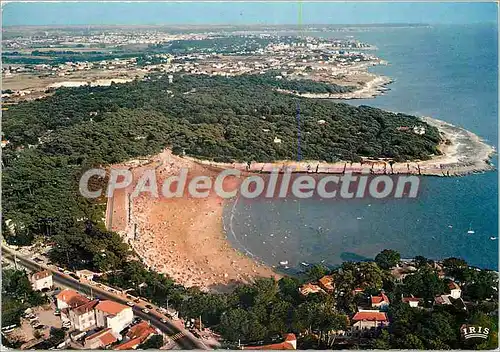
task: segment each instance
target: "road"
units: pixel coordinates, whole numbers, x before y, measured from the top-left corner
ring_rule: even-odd
[[[52,272],[54,281],[64,286],[98,298],[112,300],[126,305],[127,299],[106,291],[98,287],[77,280],[65,274],[44,265],[37,263],[2,245],[2,253],[3,257],[12,261],[15,254],[18,264],[32,271],[37,271],[44,269]],[[144,303],[140,303],[133,307],[134,314],[147,321],[174,340],[178,345],[184,349],[201,349],[205,350],[210,349],[188,331],[177,326],[168,318],[165,324],[161,320],[164,316],[151,309],[149,313],[142,312]]]

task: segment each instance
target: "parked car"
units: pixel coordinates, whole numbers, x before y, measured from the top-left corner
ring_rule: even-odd
[[[134,300],[135,303],[139,303],[140,301],[140,299],[138,298]]]
[[[143,313],[148,314],[150,312],[149,309],[145,308],[143,308],[142,311]]]
[[[133,307],[135,305],[134,302],[130,301],[129,302],[128,300],[127,305]]]
[[[149,304],[148,305],[147,303],[146,308],[151,309],[153,309],[153,306]]]
[[[166,318],[162,318],[161,321],[163,323],[167,323],[168,320]]]

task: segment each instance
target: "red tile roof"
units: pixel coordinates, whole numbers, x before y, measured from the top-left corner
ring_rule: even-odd
[[[387,321],[387,317],[386,313],[382,312],[374,311],[360,311],[355,314],[352,320],[355,321]]]
[[[372,304],[378,304],[383,302],[390,303],[388,297],[383,293],[382,292],[380,296],[372,296],[371,299]]]
[[[135,349],[138,345],[142,343],[141,338],[137,338],[130,340],[120,344],[114,347],[114,350],[128,350]]]
[[[100,301],[96,299],[97,300],[90,301],[84,304],[72,309],[73,312],[79,315],[86,313],[94,309],[98,303]]]
[[[291,333],[290,334],[286,334],[285,339],[283,342],[274,344],[259,346],[246,346],[241,349],[250,350],[296,350],[296,338],[295,334]]]
[[[65,302],[68,306],[72,307],[76,307],[87,303],[91,301],[77,292],[69,289],[66,289],[62,291],[56,296],[57,300],[59,300]]]
[[[303,295],[307,295],[311,293],[315,293],[324,292],[319,286],[311,283],[306,283],[301,287],[299,288],[299,292]]]
[[[128,306],[112,301],[108,300],[104,300],[104,301],[99,302],[95,308],[97,310],[99,310],[112,315],[116,315],[118,314],[125,309],[129,308]]]
[[[325,275],[327,276],[323,276],[320,280],[319,278],[319,285],[324,289],[328,291],[330,291],[334,290],[334,286],[333,277],[329,275]]]
[[[118,345],[113,349],[118,350],[128,350],[136,348],[140,344],[147,340],[152,334],[156,333],[156,331],[150,324],[145,321],[141,321],[141,322],[131,327],[126,335],[130,340]]]
[[[145,321],[141,321],[141,322],[135,325],[130,328],[127,334],[127,338],[134,339],[138,337],[149,336],[150,334],[154,334],[156,331],[153,327],[149,326],[151,325]]]
[[[111,328],[107,328],[105,329],[100,331],[85,338],[86,341],[91,340],[98,338],[101,342],[103,346],[107,346],[117,341],[117,339],[112,333]]]

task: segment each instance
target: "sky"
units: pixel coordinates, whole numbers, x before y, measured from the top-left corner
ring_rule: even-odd
[[[203,2],[138,3],[112,2],[101,3],[81,1],[82,2],[28,3],[13,3],[3,4],[2,11],[3,26],[28,25],[110,25],[199,24],[298,24],[299,6],[298,2],[268,2],[264,3],[254,2],[239,3]],[[438,24],[497,23],[497,7],[496,3],[406,2],[391,3],[387,2],[369,3],[365,2],[313,3],[302,1],[302,24],[361,24],[384,23],[417,23]]]

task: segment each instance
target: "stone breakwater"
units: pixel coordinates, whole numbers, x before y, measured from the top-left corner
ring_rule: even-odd
[[[355,173],[386,174],[390,175],[397,174],[444,176],[457,176],[494,170],[495,168],[490,161],[491,156],[495,153],[495,149],[487,144],[483,140],[473,133],[449,123],[428,117],[422,117],[421,120],[436,128],[440,131],[443,142],[438,146],[441,154],[432,156],[429,160],[401,162],[394,162],[390,160],[377,160],[365,159],[361,162],[349,162],[345,161],[330,163],[318,161],[280,161],[265,163],[258,162],[244,163],[222,163],[186,157],[203,165],[218,169],[227,169],[231,168],[252,173],[269,173],[277,170],[283,173],[288,167],[297,173],[336,174]]]

